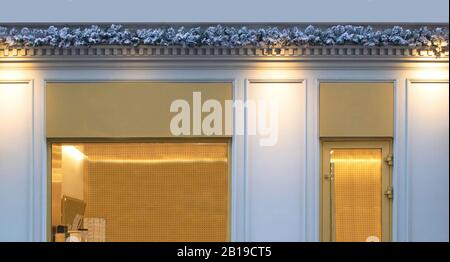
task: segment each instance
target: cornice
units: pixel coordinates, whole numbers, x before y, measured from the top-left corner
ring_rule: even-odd
[[[248,47],[231,48],[219,47],[180,47],[174,46],[166,47],[138,46],[134,47],[112,46],[75,47],[67,48],[41,47],[32,47],[14,48],[0,45],[0,62],[65,61],[128,61],[143,60],[148,61],[195,60],[210,61],[221,60],[244,61],[261,61],[265,60],[276,61],[318,61],[341,60],[378,61],[433,61],[437,59],[431,50],[403,47],[391,47],[333,46],[268,48]],[[448,51],[437,60],[443,61],[448,60]]]

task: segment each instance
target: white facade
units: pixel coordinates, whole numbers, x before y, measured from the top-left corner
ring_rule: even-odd
[[[448,111],[449,107],[448,58],[427,58],[369,59],[335,59],[329,60],[268,58],[254,59],[220,59],[197,61],[182,58],[173,60],[134,59],[130,57],[111,62],[106,59],[48,62],[25,59],[20,62],[13,60],[2,60],[0,66],[0,241],[46,241],[48,211],[47,200],[47,149],[45,129],[45,81],[57,80],[72,81],[130,80],[199,81],[232,81],[234,86],[234,98],[242,100],[256,98],[286,99],[280,110],[280,124],[279,143],[274,147],[260,147],[258,137],[234,135],[232,142],[232,167],[231,240],[238,241],[319,241],[320,183],[320,145],[318,129],[318,91],[320,82],[328,80],[351,81],[389,81],[395,84],[395,118],[393,182],[394,187],[393,218],[393,241],[448,241],[449,202],[448,179],[449,136]],[[236,116],[237,121],[250,121],[248,116]]]

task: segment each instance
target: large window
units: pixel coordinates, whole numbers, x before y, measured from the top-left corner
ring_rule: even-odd
[[[229,241],[229,159],[227,142],[201,143],[164,143],[132,143],[52,143],[51,171],[52,233],[53,238],[56,232],[66,231],[80,240],[95,241]]]

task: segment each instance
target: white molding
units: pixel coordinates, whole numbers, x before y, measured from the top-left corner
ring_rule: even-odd
[[[236,134],[236,110],[237,109],[233,108],[233,134],[231,142],[231,159],[232,163],[231,168],[231,194],[230,198],[231,206],[231,220],[230,218],[231,226],[231,242],[238,242],[243,241],[243,237],[240,230],[244,222],[243,217],[243,212],[245,211],[242,206],[243,201],[242,196],[244,195],[243,192],[242,182],[244,175],[244,163],[240,157],[243,153],[244,144],[241,137]],[[233,87],[233,101],[241,99],[241,88],[238,84],[237,79],[233,79],[232,83]]]
[[[408,176],[409,171],[408,164],[408,105],[409,101],[408,100],[408,90],[411,86],[411,82],[406,78],[404,94],[404,106],[403,125],[404,129],[403,136],[404,134],[403,141],[404,145],[403,150],[403,172],[400,174],[403,178],[403,185],[404,191],[402,192],[403,196],[403,201],[398,203],[399,206],[403,206],[403,210],[404,214],[403,213],[404,221],[403,219],[404,226],[403,231],[404,229],[404,237],[403,235],[405,241],[410,241],[410,209],[409,205],[410,193],[410,182]],[[395,165],[395,158],[394,163]]]
[[[31,224],[30,233],[30,237],[31,241],[36,241],[40,239],[39,234],[40,223],[39,222],[42,216],[41,215],[42,210],[40,200],[41,200],[40,189],[41,168],[40,167],[41,162],[39,158],[40,154],[38,154],[39,148],[39,135],[40,129],[37,124],[41,116],[39,108],[39,95],[36,86],[35,80],[30,80],[30,84],[32,85],[32,165],[31,163],[32,171],[32,176],[31,185],[29,185],[31,189],[31,197],[30,201],[32,205],[30,210],[31,214],[29,219]]]
[[[248,153],[248,112],[247,107],[244,107],[244,167],[245,165],[244,172],[244,237],[243,241],[247,242],[250,241],[250,227],[249,222],[250,224],[249,196],[249,192],[248,187],[249,183],[248,170],[248,164],[249,160]],[[245,79],[244,94],[244,103],[247,103],[248,99],[248,91],[250,87],[251,83],[249,79]]]
[[[309,225],[306,232],[306,241],[316,242],[320,241],[320,190],[320,147],[319,124],[319,89],[320,83],[319,79],[314,78],[314,81],[305,80],[306,84],[307,96],[306,101],[307,105],[306,112],[306,123],[307,127],[306,138],[306,144],[307,148],[306,153],[306,159],[307,171],[306,175],[308,192],[307,195],[307,203],[306,207],[307,211],[306,216],[307,225]]]
[[[59,79],[55,78],[49,78],[45,80],[45,83],[118,83],[140,83],[144,82],[157,83],[195,83],[199,82],[204,83],[234,83],[236,79],[230,78],[226,78],[204,79],[200,78],[178,79],[163,78],[153,79],[133,79],[129,80],[121,78],[107,78],[85,79],[73,79],[63,78]]]
[[[426,79],[412,78],[408,78],[407,80],[406,78],[408,85],[419,83],[431,83],[429,84],[437,83],[441,83],[446,84],[444,83],[449,83],[449,79]]]
[[[311,59],[331,58],[360,59],[379,59],[383,60],[388,59],[395,60],[407,58],[412,59],[432,59],[435,57],[432,51],[427,50],[424,48],[415,48],[400,46],[371,47],[354,45],[340,46],[281,47],[268,48],[264,47],[194,47],[172,46],[113,46],[103,45],[88,47],[74,47],[66,48],[44,47],[9,47],[0,45],[0,59],[43,60],[55,61],[71,59],[76,60],[82,60],[103,59],[107,60],[118,59],[126,60],[139,58],[144,59],[171,59],[175,58],[182,59],[230,59],[243,58],[247,59],[274,58],[278,59],[282,58]],[[448,52],[441,55],[448,58]]]
[[[352,70],[356,71],[367,70],[423,70],[426,65],[435,65],[445,68],[449,68],[448,59],[443,58],[428,60],[415,60],[401,59],[396,61],[382,60],[370,60],[358,59],[350,61],[339,59],[315,60],[291,60],[287,58],[276,60],[272,59],[250,60],[223,60],[210,58],[203,60],[189,60],[177,59],[164,61],[162,60],[113,60],[107,61],[99,59],[88,61],[83,60],[77,61],[64,60],[58,61],[21,61],[13,59],[7,60],[0,59],[0,70],[82,70],[116,70],[120,71],[139,70],[155,70],[159,71],[172,70],[187,70],[191,71],[202,70],[243,70],[264,70],[268,71],[279,70],[336,70],[343,71]]]
[[[404,169],[403,154],[402,152],[405,145],[405,137],[404,132],[405,128],[404,123],[404,105],[406,101],[404,94],[404,86],[400,84],[403,81],[394,80],[394,132],[392,153],[394,157],[392,172],[392,185],[394,189],[394,196],[392,204],[392,212],[391,216],[392,226],[391,231],[393,243],[394,242],[402,241],[404,237],[403,234],[403,224],[401,219],[403,214],[402,211],[403,206],[399,204],[402,202],[404,191],[404,174],[402,170]]]
[[[246,170],[245,147],[245,136],[237,134],[236,130],[237,128],[237,120],[241,120],[244,121],[240,124],[245,125],[244,115],[237,119],[236,108],[233,108],[233,136],[232,140],[233,150],[232,155],[234,178],[232,181],[234,189],[232,192],[234,200],[233,204],[235,209],[234,220],[235,225],[231,225],[235,231],[232,241],[239,242],[245,241],[245,174]],[[240,78],[236,78],[234,82],[234,92],[233,97],[234,101],[240,100],[245,101],[245,83]]]
[[[30,84],[34,81],[31,79],[27,80],[17,79],[10,80],[6,79],[1,79],[0,82],[0,84]]]
[[[327,79],[318,79],[320,85],[320,83],[393,83],[397,80],[394,79],[376,78],[357,78],[353,79],[341,78],[333,79],[329,78]]]
[[[35,111],[34,120],[34,156],[35,162],[34,167],[37,173],[36,177],[37,179],[35,185],[36,190],[35,193],[36,216],[34,219],[35,226],[34,235],[34,241],[49,241],[47,238],[47,223],[49,218],[47,217],[49,208],[48,203],[48,187],[47,152],[46,125],[46,107],[45,109],[46,101],[46,80],[41,78],[37,78],[34,80],[36,87],[34,97],[34,107]]]

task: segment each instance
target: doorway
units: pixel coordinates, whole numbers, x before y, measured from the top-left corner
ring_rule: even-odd
[[[391,141],[387,140],[359,141],[340,140],[336,141],[323,141],[322,148],[322,240],[337,242],[376,242],[381,241],[385,242],[391,240],[391,210],[393,191],[391,183],[392,172]]]

